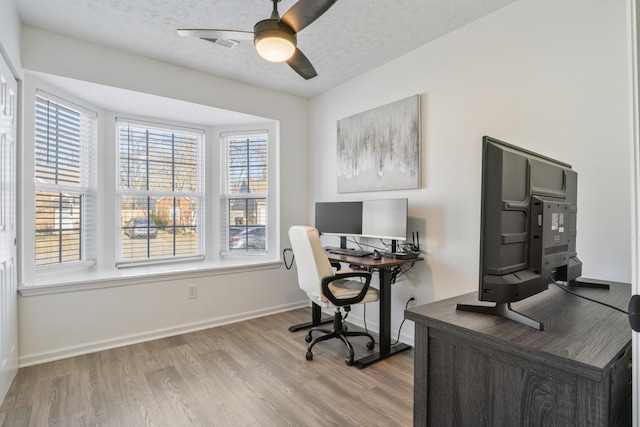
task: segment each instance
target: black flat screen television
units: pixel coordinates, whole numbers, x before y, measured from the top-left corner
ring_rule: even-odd
[[[511,309],[511,304],[546,290],[552,281],[560,281],[569,286],[607,286],[578,280],[582,272],[582,264],[576,253],[577,217],[577,173],[568,164],[486,136],[483,139],[481,199],[480,274],[478,297],[479,301],[496,302],[495,306],[458,305],[456,309],[500,315],[543,331],[543,324]]]

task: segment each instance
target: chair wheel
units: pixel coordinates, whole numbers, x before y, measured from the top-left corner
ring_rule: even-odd
[[[305,337],[305,342],[310,343],[312,340],[312,338],[310,334],[307,334]]]
[[[373,350],[375,346],[375,342],[373,341],[371,341],[366,344],[367,349],[372,350]]]
[[[351,366],[354,365],[354,359],[351,357],[347,357],[345,360],[345,362],[347,366]]]
[[[313,359],[313,353],[310,351],[309,350],[306,354],[306,360],[308,360],[309,361]]]

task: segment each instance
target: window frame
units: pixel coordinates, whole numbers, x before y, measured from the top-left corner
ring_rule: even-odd
[[[28,224],[33,227],[34,238],[31,255],[36,274],[71,269],[95,264],[95,252],[93,248],[95,241],[93,228],[97,187],[97,156],[98,134],[97,130],[99,117],[98,113],[85,106],[47,92],[41,89],[36,89],[33,103],[34,123],[33,144],[30,148],[33,152],[33,160],[30,165],[35,203],[32,219]],[[54,104],[58,107],[78,114],[79,120],[79,134],[77,158],[78,164],[78,180],[77,185],[60,183],[38,182],[38,130],[39,114],[37,113],[39,100]],[[71,195],[80,199],[78,208],[81,213],[77,227],[79,228],[78,245],[79,259],[67,261],[62,260],[64,255],[62,249],[58,255],[59,261],[38,265],[37,253],[38,225],[39,193],[59,194],[61,202],[64,194]],[[62,225],[62,209],[60,204],[59,223],[60,228],[52,229],[60,233],[59,239],[61,244],[63,230],[67,229]],[[59,154],[64,151],[64,144],[60,139],[56,139],[56,145],[60,144],[55,152]],[[89,146],[82,146],[88,142]],[[48,122],[44,124],[48,127]]]
[[[116,152],[114,166],[117,171],[115,178],[116,222],[120,227],[116,226],[115,268],[124,268],[148,265],[163,264],[199,260],[203,260],[206,252],[204,239],[206,227],[205,219],[206,205],[206,187],[204,177],[204,172],[206,168],[206,160],[204,149],[206,142],[206,130],[169,123],[154,122],[126,117],[116,116],[115,129],[115,148]],[[181,132],[196,137],[197,141],[197,165],[196,190],[191,192],[171,190],[164,191],[147,189],[143,190],[137,190],[123,189],[120,184],[120,141],[119,132],[120,126],[125,124],[131,125],[142,128],[151,129],[156,131],[176,134]],[[161,197],[185,198],[192,197],[197,199],[197,209],[195,221],[196,225],[196,253],[194,254],[128,259],[122,257],[123,242],[122,229],[124,223],[122,219],[122,198],[127,196],[152,198]],[[150,241],[149,234],[146,241]],[[175,233],[172,239],[176,240]]]
[[[273,234],[270,228],[277,228],[270,220],[272,189],[274,183],[272,177],[274,170],[272,163],[273,159],[272,152],[274,151],[272,142],[273,132],[263,126],[258,126],[245,129],[220,132],[220,150],[221,154],[220,165],[220,190],[218,195],[220,206],[220,255],[232,257],[255,256],[266,256],[270,254],[271,247],[276,245],[270,244]],[[266,191],[255,193],[231,193],[229,186],[228,167],[229,157],[229,138],[250,138],[264,135],[266,139],[266,174]],[[264,212],[265,248],[250,248],[247,241],[247,247],[238,249],[231,248],[231,227],[237,227],[243,228],[247,235],[262,225],[258,224],[243,224],[236,226],[230,225],[229,204],[234,200],[247,202],[251,200],[264,200]],[[241,194],[241,197],[234,194]]]

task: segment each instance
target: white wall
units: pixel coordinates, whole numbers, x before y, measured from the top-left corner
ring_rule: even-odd
[[[21,78],[20,43],[20,22],[18,18],[16,7],[13,0],[0,0],[0,52],[5,58],[5,59],[13,69],[12,71],[15,73],[17,78]]]
[[[112,281],[115,287],[40,295],[19,297],[19,329],[21,366],[152,338],[239,320],[308,304],[306,296],[299,290],[295,273],[279,265],[252,269],[215,271],[184,275],[173,275],[136,281]],[[274,119],[279,122],[280,146],[278,156],[280,175],[276,180],[280,190],[280,222],[278,232],[284,246],[288,246],[287,230],[292,224],[305,222],[308,215],[308,177],[303,160],[308,157],[308,100],[242,84],[30,27],[23,27],[21,47],[23,68],[27,70],[51,74]],[[198,297],[194,300],[187,300],[187,287],[191,285],[198,285]]]
[[[407,279],[394,285],[393,328],[399,327],[404,306],[409,296],[414,296],[420,304],[476,290],[479,258],[479,220],[482,135],[489,135],[570,163],[579,173],[577,252],[583,263],[583,276],[627,282],[631,281],[630,150],[625,3],[605,0],[521,0],[313,99],[310,106],[311,154],[311,201],[321,201],[397,197],[408,197],[412,229],[419,231],[427,262],[418,263]],[[336,120],[404,98],[413,94],[422,94],[422,189],[372,193],[336,194]],[[405,325],[402,336],[409,341],[413,335],[412,325]],[[376,321],[376,310],[367,311],[367,321]],[[362,314],[354,309],[354,319]]]

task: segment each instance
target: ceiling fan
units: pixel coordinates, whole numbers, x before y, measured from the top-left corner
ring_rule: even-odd
[[[246,31],[211,29],[177,29],[178,34],[184,37],[199,38],[216,43],[220,41],[227,41],[231,44],[236,44],[243,40],[249,40],[253,39],[257,52],[265,59],[272,62],[285,62],[303,78],[310,79],[318,75],[308,58],[297,48],[297,33],[312,23],[327,11],[338,0],[300,0],[296,3],[280,18],[276,4],[282,0],[268,0],[273,2],[273,10],[270,17],[255,24],[253,31]]]

